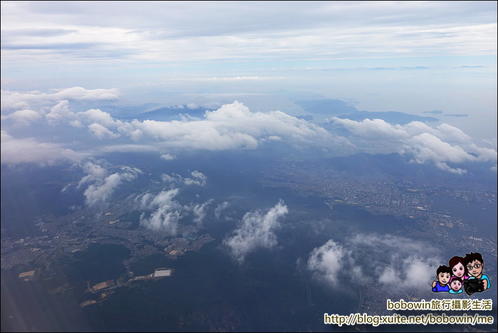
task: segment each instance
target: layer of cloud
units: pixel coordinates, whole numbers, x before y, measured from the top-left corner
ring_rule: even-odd
[[[403,125],[396,125],[390,124],[380,119],[368,119],[357,121],[333,117],[331,123],[346,129],[353,135],[349,139],[361,150],[374,153],[389,153],[394,152],[411,156],[413,162],[420,163],[430,162],[440,169],[457,174],[464,174],[467,170],[449,165],[467,162],[492,162],[496,163],[497,157],[495,149],[477,146],[468,135],[459,129],[445,123],[432,127],[424,123],[416,121]]]
[[[77,94],[64,91],[53,94],[37,93],[7,94],[10,113],[4,115],[5,120],[19,117],[17,108],[35,104],[39,107],[28,113],[30,120],[37,118],[40,126],[44,126],[43,119],[48,126],[72,127],[83,135],[86,127],[87,133],[101,141],[116,141],[115,145],[122,147],[131,144],[136,148],[147,145],[159,151],[165,151],[163,158],[174,158],[170,151],[182,149],[218,150],[237,149],[255,149],[262,143],[278,140],[293,144],[318,145],[339,148],[348,147],[348,140],[333,135],[319,126],[280,111],[260,112],[253,112],[243,104],[236,101],[231,104],[226,104],[213,111],[207,111],[202,119],[194,118],[185,118],[180,121],[175,120],[171,121],[140,120],[124,121],[113,118],[110,114],[99,109],[95,109],[79,112],[72,110],[68,97]],[[101,98],[113,97],[112,89],[97,91],[84,89],[81,93],[85,99],[87,94],[93,98]],[[50,102],[49,104],[37,103],[41,100]],[[74,91],[74,87],[66,90]]]
[[[394,2],[374,3],[350,2],[317,3],[312,6],[304,3],[266,4],[255,6],[250,3],[227,3],[219,4],[201,3],[194,8],[186,3],[166,3],[128,4],[100,3],[90,6],[83,3],[44,4],[15,2],[2,5],[2,45],[7,61],[17,61],[39,59],[46,62],[121,58],[160,61],[249,59],[279,59],[283,57],[296,59],[355,57],[416,54],[421,55],[469,55],[496,54],[496,4],[464,3],[449,5],[438,2],[408,3],[401,7]],[[39,33],[32,33],[37,27]],[[378,45],[384,45],[380,51]]]
[[[14,138],[5,131],[1,130],[1,163],[11,165],[22,163],[35,163],[41,165],[51,165],[61,161],[72,162],[76,162],[84,159],[87,155],[84,153],[77,152],[67,148],[59,144],[43,142],[38,141],[34,138]]]
[[[172,121],[167,122],[163,121],[146,120],[142,122],[134,120],[126,126],[119,127],[117,131],[130,136],[135,135],[136,138],[151,139],[167,147],[193,149],[220,150],[243,148],[250,149],[256,148],[261,141],[271,136],[278,136],[292,143],[323,144],[327,139],[332,146],[335,142],[335,138],[321,127],[279,111],[264,112],[251,112],[243,103],[236,102],[222,106],[218,110],[206,112],[205,118],[200,120]]]
[[[444,123],[431,126],[422,122],[414,121],[404,125],[394,125],[379,119],[365,119],[361,121],[337,118],[330,119],[332,127],[328,130],[309,121],[295,117],[280,111],[254,112],[243,104],[236,101],[230,104],[226,104],[213,111],[206,111],[203,118],[186,118],[172,121],[136,120],[127,121],[116,119],[109,113],[96,108],[78,112],[72,109],[70,99],[104,99],[117,97],[113,89],[88,90],[81,88],[70,88],[51,93],[19,93],[15,103],[9,102],[15,108],[2,115],[2,126],[14,130],[31,125],[34,131],[43,130],[47,133],[71,133],[71,137],[58,137],[62,141],[70,140],[80,148],[86,146],[86,151],[97,155],[107,152],[119,151],[124,152],[155,152],[168,161],[176,157],[172,154],[185,150],[218,150],[255,149],[263,145],[279,144],[323,148],[341,155],[364,151],[372,153],[397,153],[409,156],[414,163],[433,163],[437,168],[456,174],[463,174],[467,171],[458,164],[469,162],[484,162],[496,164],[496,148],[477,145],[467,134],[455,127]],[[207,180],[193,174],[189,177],[169,176],[170,180],[187,184],[204,186]],[[23,108],[41,99],[50,103],[31,109]],[[349,133],[347,137],[336,135],[338,128]],[[52,145],[62,146],[56,142]]]
[[[71,101],[91,101],[114,100],[119,97],[119,91],[116,89],[87,89],[80,87],[70,87],[72,88],[54,89],[52,92],[46,93],[38,91],[32,91],[24,92],[4,90],[1,91],[1,110],[7,110],[34,107],[62,101],[66,100]]]
[[[280,219],[288,213],[288,209],[282,200],[280,201],[266,213],[260,211],[248,212],[243,217],[240,226],[234,231],[232,235],[225,239],[224,243],[229,249],[234,258],[240,262],[244,261],[247,254],[258,248],[272,248],[278,244],[275,232],[280,226]]]
[[[336,287],[346,281],[360,285],[377,285],[384,287],[392,293],[405,289],[412,290],[420,290],[427,289],[435,273],[435,270],[440,263],[437,250],[428,244],[402,237],[387,234],[383,235],[373,234],[359,234],[341,243],[332,239],[311,251],[307,263],[308,269],[313,272],[314,276],[332,287]]]

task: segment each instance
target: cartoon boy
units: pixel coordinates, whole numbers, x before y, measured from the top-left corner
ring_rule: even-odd
[[[466,268],[470,276],[469,279],[479,279],[482,283],[482,290],[489,289],[491,286],[489,277],[483,273],[484,264],[483,259],[480,253],[471,253],[466,255],[464,259]]]
[[[448,285],[451,275],[451,271],[450,267],[444,265],[440,265],[437,270],[436,275],[437,280],[432,282],[432,291],[435,292],[448,292],[450,289]]]
[[[449,283],[450,288],[449,293],[454,294],[459,294],[463,292],[462,287],[463,283],[461,278],[460,277],[452,276]]]
[[[462,279],[463,280],[465,280],[469,278],[467,274],[467,272],[464,258],[456,256],[454,256],[449,260],[449,264],[452,274],[453,275]]]

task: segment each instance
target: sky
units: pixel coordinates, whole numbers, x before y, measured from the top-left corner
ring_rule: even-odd
[[[275,94],[286,96],[301,93],[346,100],[367,111],[400,111],[418,114],[437,109],[452,113],[474,114],[470,119],[449,119],[454,125],[463,126],[474,135],[490,138],[496,137],[496,106],[496,2],[195,2],[17,2],[3,1],[2,6],[2,89],[41,90],[79,86],[87,88],[118,88],[124,90],[123,99],[134,103],[157,102],[187,103],[189,99],[231,101],[241,96],[260,96],[267,108],[284,107],[281,101],[263,96]]]
[[[333,141],[332,146],[353,147],[376,152],[385,151],[386,142],[398,152],[412,151],[417,162],[433,161],[438,167],[454,172],[461,170],[446,163],[473,160],[496,160],[492,153],[480,149],[496,149],[496,88],[497,2],[137,2],[37,2],[3,1],[1,5],[2,137],[14,147],[32,145],[34,140],[72,160],[90,152],[64,149],[63,140],[52,142],[55,130],[63,132],[62,122],[73,130],[84,128],[101,150],[110,139],[127,148],[157,150],[163,155],[172,154],[169,149],[213,149],[254,148],[263,142],[283,139],[292,142],[314,142],[317,146]],[[438,115],[444,123],[442,127],[394,126],[380,122],[332,122],[349,130],[355,138],[347,142],[317,125],[284,115],[299,112],[295,100],[312,98],[341,99],[364,111],[398,111],[421,115]],[[122,122],[97,109],[75,112],[70,103],[90,100],[94,102],[142,105],[146,103],[178,104],[183,103],[217,103],[225,106],[201,120],[181,123]],[[42,120],[52,130],[37,138],[27,136],[29,125],[41,124]],[[440,147],[425,154],[422,147]],[[161,141],[160,147],[150,145],[151,140]],[[376,139],[380,147],[369,143]],[[451,142],[462,146],[455,150]],[[27,156],[10,157],[21,160]]]

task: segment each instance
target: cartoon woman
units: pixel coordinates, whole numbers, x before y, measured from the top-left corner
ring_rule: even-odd
[[[467,280],[469,278],[465,264],[465,262],[464,258],[456,256],[455,256],[449,260],[449,265],[453,276],[458,277],[463,281],[463,280]]]
[[[449,285],[450,287],[449,293],[454,294],[459,294],[463,292],[462,287],[463,283],[461,278],[456,276],[452,276],[454,277],[451,277]]]

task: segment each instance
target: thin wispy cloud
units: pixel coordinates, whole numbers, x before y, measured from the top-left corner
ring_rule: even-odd
[[[490,4],[472,5],[465,3],[447,5],[439,2],[417,3],[370,3],[356,2],[348,3],[329,3],[219,3],[215,4],[205,3],[150,3],[146,5],[131,3],[97,3],[92,6],[86,6],[81,3],[42,4],[32,3],[6,3],[2,5],[2,44],[7,59],[33,49],[48,51],[37,56],[49,61],[49,56],[60,56],[74,58],[84,58],[103,45],[115,50],[115,55],[130,52],[128,58],[167,61],[189,60],[259,58],[266,59],[280,57],[304,59],[310,57],[357,57],[385,55],[407,56],[414,53],[430,55],[439,54],[496,54],[496,24],[492,14],[497,5]],[[65,49],[78,49],[82,53],[65,55],[58,52]],[[141,20],[135,13],[138,5],[145,20]],[[39,34],[33,33],[32,24],[41,28]],[[203,16],[202,24],[197,18]],[[477,34],[481,35],[479,39],[473,38]]]

